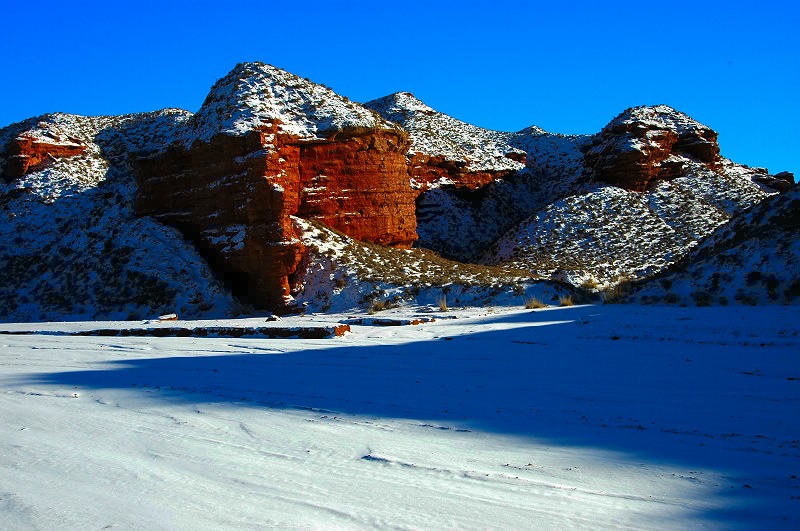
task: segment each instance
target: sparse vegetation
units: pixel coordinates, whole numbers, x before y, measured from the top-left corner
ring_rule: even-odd
[[[692,294],[698,307],[703,307],[710,306],[713,302],[713,298],[711,294],[707,292],[699,291]]]
[[[448,308],[446,295],[441,295],[437,300],[437,305],[440,310],[446,312],[450,308]]]
[[[537,309],[546,308],[548,305],[543,302],[536,297],[532,296],[524,300],[524,305],[526,309]]]
[[[565,296],[561,296],[559,299],[559,306],[564,307],[573,306],[574,302],[572,296],[566,295]]]
[[[630,297],[632,293],[632,288],[630,283],[626,282],[622,282],[603,291],[603,304],[618,304],[626,302]]]

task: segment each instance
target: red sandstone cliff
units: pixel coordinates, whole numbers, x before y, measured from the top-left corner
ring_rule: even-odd
[[[279,311],[289,303],[290,279],[304,251],[291,217],[296,215],[320,221],[356,239],[409,248],[416,238],[415,192],[411,189],[405,155],[409,145],[407,133],[323,87],[261,63],[240,65],[216,84],[200,111],[187,124],[178,141],[164,151],[137,161],[137,215],[149,215],[179,229],[203,250],[215,269],[235,286],[240,295],[259,305]]]

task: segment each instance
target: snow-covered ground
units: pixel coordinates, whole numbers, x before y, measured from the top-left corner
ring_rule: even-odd
[[[188,529],[325,528],[479,529],[490,528],[799,528],[800,516],[800,346],[796,307],[713,307],[578,306],[543,310],[478,309],[437,312],[403,309],[377,314],[382,317],[437,316],[437,321],[416,326],[356,326],[344,337],[321,340],[275,339],[71,337],[52,335],[0,335],[0,527],[5,529],[106,528]],[[0,325],[2,331],[42,328],[69,331],[89,325],[56,324]],[[285,317],[282,326],[345,319],[347,315]]]

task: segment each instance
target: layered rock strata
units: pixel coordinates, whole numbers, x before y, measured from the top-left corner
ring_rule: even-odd
[[[215,85],[201,110],[188,122],[180,140],[161,153],[142,158],[136,163],[137,185],[137,215],[148,215],[178,228],[196,244],[240,297],[278,312],[290,304],[290,278],[305,252],[292,218],[296,216],[319,221],[352,237],[384,245],[410,247],[416,238],[415,192],[411,189],[405,155],[409,145],[407,133],[367,110],[336,95],[333,91],[261,63],[242,64]]]
[[[6,173],[9,179],[16,179],[22,177],[33,168],[48,160],[65,157],[71,157],[83,154],[88,147],[78,140],[71,138],[38,138],[26,135],[21,135],[14,139],[6,146],[7,158]]]
[[[595,137],[585,152],[584,165],[594,178],[629,191],[644,192],[660,180],[669,180],[684,174],[687,161],[697,161],[705,164],[710,169],[719,171],[721,159],[716,132],[685,115],[665,105],[652,107],[639,107],[628,109],[613,120]]]

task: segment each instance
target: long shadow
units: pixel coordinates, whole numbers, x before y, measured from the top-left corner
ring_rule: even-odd
[[[737,483],[730,493],[736,504],[707,518],[724,523],[741,523],[742,514],[786,515],[797,523],[800,500],[786,500],[800,485],[787,480],[776,484],[775,471],[789,463],[800,464],[799,430],[780,421],[798,417],[799,385],[777,375],[758,378],[734,370],[741,357],[756,357],[744,347],[734,350],[720,344],[693,344],[691,338],[634,339],[603,335],[598,327],[582,327],[581,318],[597,310],[585,308],[559,312],[536,312],[498,317],[493,323],[516,323],[525,329],[478,331],[452,337],[436,337],[402,344],[355,346],[345,340],[306,342],[316,347],[286,352],[277,349],[293,349],[291,341],[199,339],[195,346],[215,352],[234,347],[248,353],[211,354],[110,361],[105,369],[54,373],[25,382],[97,388],[160,390],[159,399],[207,403],[226,403],[243,407],[268,407],[419,420],[445,429],[476,430],[534,438],[550,444],[604,449],[623,453],[643,463],[672,463],[691,471],[715,469]],[[775,488],[761,492],[751,489],[744,496],[741,489],[767,482]],[[168,349],[181,340],[159,339],[159,348]],[[129,345],[124,338],[113,338],[120,346]]]

